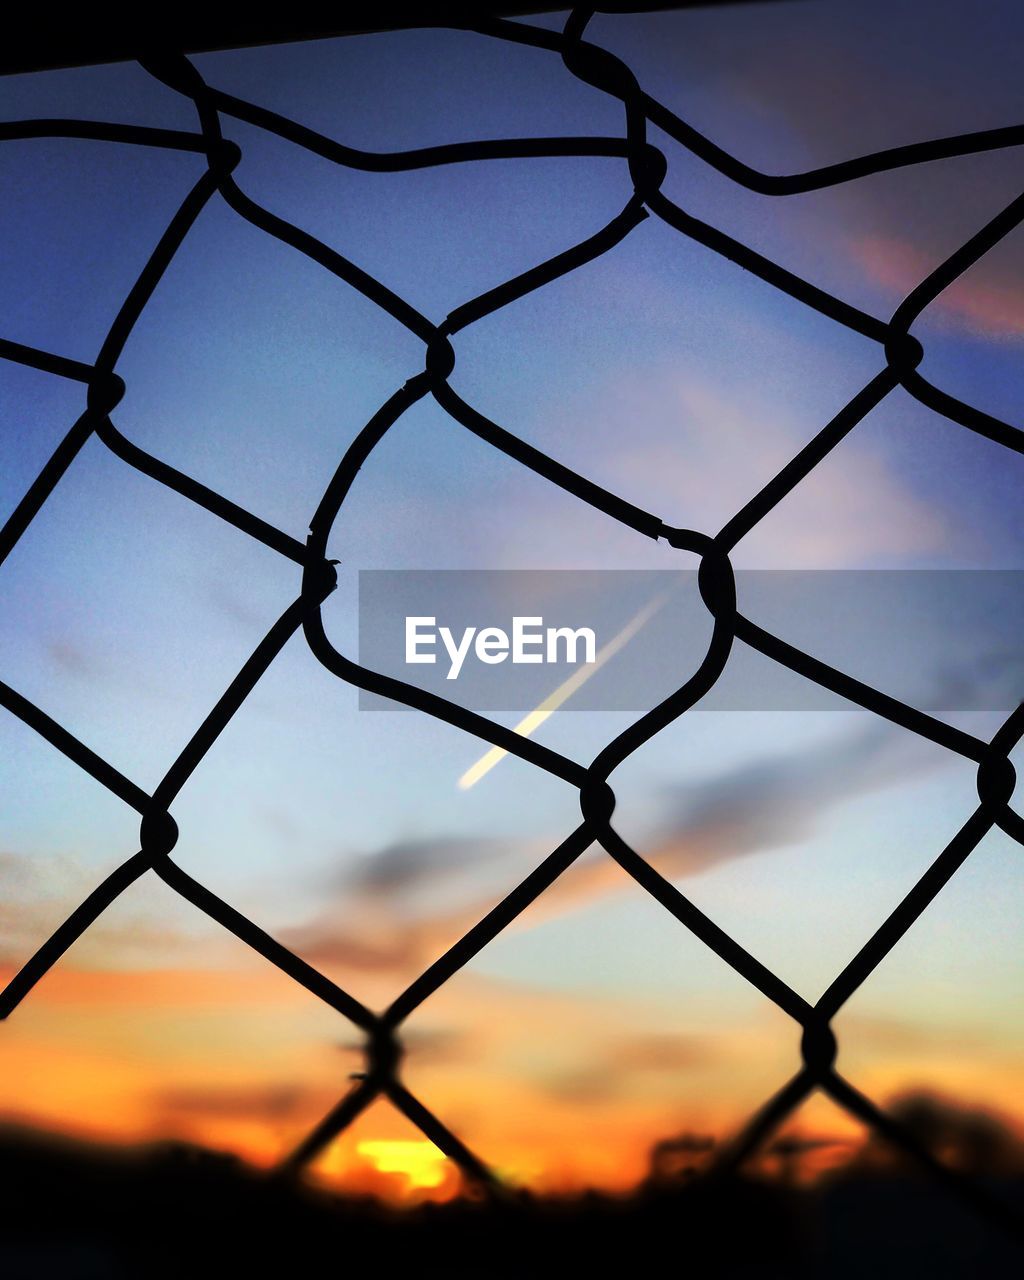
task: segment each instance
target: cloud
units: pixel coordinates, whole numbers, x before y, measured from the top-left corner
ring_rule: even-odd
[[[333,920],[329,917],[320,916],[308,924],[288,930],[283,936],[285,944],[297,952],[309,963],[318,968],[335,968],[354,973],[411,973],[418,968],[428,951],[424,944],[423,929],[411,928],[403,934],[398,928],[367,938],[367,931],[360,931],[344,920]]]
[[[152,1096],[152,1104],[157,1111],[192,1116],[209,1116],[254,1119],[277,1120],[291,1116],[299,1109],[308,1110],[308,1088],[293,1082],[281,1082],[248,1086],[235,1083],[218,1088],[199,1088],[175,1087],[159,1091]]]
[[[0,885],[5,897],[15,890],[19,890],[30,883],[32,867],[28,860],[15,852],[4,850],[0,852]]]
[[[983,336],[1014,337],[1024,334],[1024,282],[1016,270],[1005,271],[1006,263],[1000,255],[999,266],[982,262],[943,291],[927,310],[927,316]],[[894,301],[904,297],[933,270],[937,263],[936,255],[918,244],[894,235],[879,234],[855,239],[851,244],[853,256],[875,282],[893,294]]]
[[[540,1051],[530,1080],[545,1097],[559,1103],[587,1106],[615,1099],[627,1100],[668,1090],[675,1092],[682,1081],[737,1065],[749,1052],[749,1043],[741,1034],[719,1027],[713,1035],[662,1033],[604,1029],[591,1035],[584,1047],[575,1043],[570,1064],[557,1052],[548,1064]]]
[[[809,836],[832,808],[869,791],[901,783],[936,766],[944,757],[931,745],[879,719],[831,740],[778,756],[741,764],[709,782],[666,790],[660,833],[640,852],[669,880],[698,874],[733,859],[795,843]],[[283,940],[311,963],[361,973],[391,973],[410,980],[473,926],[542,856],[539,845],[526,860],[521,845],[460,837],[403,842],[361,859],[354,873],[333,884],[331,901],[317,916],[289,932]],[[603,851],[593,849],[568,868],[512,927],[535,924],[620,890],[626,882],[620,869]],[[416,892],[437,873],[450,880],[425,902]],[[499,871],[502,890],[481,886],[482,871],[491,882]]]
[[[394,842],[360,861],[349,878],[357,890],[374,894],[386,894],[405,891],[426,882],[434,882],[437,877],[470,866],[479,866],[508,856],[510,844],[495,839],[452,836],[442,838],[435,836]]]
[[[609,1048],[609,1060],[616,1069],[622,1071],[664,1072],[673,1073],[707,1063],[716,1058],[710,1037],[691,1035],[674,1035],[665,1033],[629,1036],[616,1039]]]
[[[91,893],[112,865],[102,869],[84,864],[71,854],[60,852],[36,856],[12,850],[0,852],[0,966],[17,970]],[[195,927],[202,927],[203,918],[197,916],[193,909],[164,888],[153,876],[132,886],[90,926],[74,945],[75,958],[86,963],[135,965],[144,956],[154,963],[180,953],[195,936]]]
[[[735,155],[768,173],[798,172],[896,146],[1019,123],[1009,51],[1013,41],[994,42],[991,33],[1017,18],[1009,4],[992,25],[973,22],[967,5],[933,1],[924,31],[918,6],[866,1],[860,5],[824,6],[818,19],[800,17],[798,39],[777,23],[755,36],[689,26],[689,54],[694,79],[716,77],[720,106],[704,130]],[[854,181],[828,191],[780,200],[764,197],[765,246],[774,257],[784,245],[787,264],[840,293],[860,290],[864,276],[893,294],[894,302],[905,295],[1017,194],[1019,147],[936,161]],[[933,304],[930,313],[971,331],[990,336],[1020,335],[1024,310],[1024,258],[1013,235]],[[670,92],[669,100],[686,116],[686,103]],[[652,48],[646,56],[654,62],[668,54]],[[721,197],[710,218],[721,220]],[[647,79],[642,62],[634,65],[643,82]],[[689,177],[689,165],[677,164],[682,177]]]
[[[912,775],[936,767],[936,752],[913,736],[880,719],[824,744],[815,744],[782,756],[741,765],[715,779],[694,786],[673,788],[671,799],[674,810],[672,826],[656,858],[664,870],[676,866],[694,872],[729,857],[795,843],[809,836],[827,811],[846,800],[878,788],[900,784]]]
[[[638,491],[641,484],[656,497],[655,508],[669,521],[713,532],[749,501],[825,422],[803,421],[797,413],[762,396],[730,392],[699,377],[673,375],[624,388],[640,426],[627,444],[620,444],[619,471]],[[951,532],[946,515],[911,492],[882,453],[854,433],[791,492],[749,536],[761,563],[790,569],[860,567],[880,556],[906,558],[937,552],[948,544]],[[671,422],[678,464],[666,468],[661,432],[650,432],[659,419]]]
[[[698,355],[653,358],[640,370],[619,370],[569,396],[559,414],[587,424],[588,457],[574,460],[588,476],[669,523],[714,534],[742,509],[826,424],[878,368],[864,361],[863,378],[831,349],[826,338],[807,343],[794,339],[780,349],[779,318],[770,311],[752,313],[742,321],[753,349],[777,350],[783,367],[773,370],[757,357],[765,375],[755,378],[736,355],[745,339],[733,334],[722,354],[702,365]],[[906,479],[875,427],[893,410],[885,401],[777,505],[738,545],[736,567],[819,569],[897,567],[975,543],[978,537],[946,509],[920,495]],[[627,530],[541,490],[506,517],[496,511],[497,531],[509,546],[520,548],[522,528],[530,531],[530,544],[544,549],[546,567],[655,567],[661,562]],[[803,367],[816,382],[798,378]]]
[[[962,1026],[932,1025],[918,1019],[912,1010],[900,1018],[856,1012],[847,1007],[842,1014],[841,1033],[851,1041],[887,1060],[905,1061],[909,1058],[919,1057],[923,1064],[931,1063],[952,1050],[959,1056],[966,1053],[979,1058],[990,1056],[999,1046],[999,1038],[990,1031]]]
[[[104,673],[102,665],[79,644],[65,638],[52,640],[48,646],[49,656],[63,672],[79,678],[95,678]]]

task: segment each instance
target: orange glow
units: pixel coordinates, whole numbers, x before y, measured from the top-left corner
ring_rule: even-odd
[[[736,1130],[797,1066],[797,1036],[789,1021],[761,1001],[701,1023],[698,1007],[683,1012],[653,1001],[543,992],[466,974],[411,1019],[404,1081],[429,1108],[510,1184],[554,1194],[593,1188],[626,1193],[649,1175],[652,1150],[661,1139],[713,1143]],[[185,1141],[232,1153],[265,1168],[287,1155],[351,1086],[350,1073],[361,1065],[355,1030],[268,965],[239,971],[91,972],[63,965],[48,976],[3,1027],[4,1121],[104,1142]],[[1013,1046],[954,1052],[922,1030],[860,1019],[844,1014],[845,1074],[871,1098],[880,1102],[922,1085],[966,1104],[990,1105],[1019,1123],[1019,1059]],[[389,1105],[379,1101],[323,1154],[312,1174],[326,1186],[406,1204],[453,1198],[463,1187],[457,1168]],[[856,1155],[865,1131],[846,1114],[819,1099],[805,1105],[761,1164],[765,1171],[803,1181]],[[430,1036],[447,1030],[449,1042],[432,1055]]]

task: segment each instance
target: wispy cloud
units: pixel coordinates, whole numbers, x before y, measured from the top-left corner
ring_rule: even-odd
[[[699,874],[725,862],[794,843],[810,836],[828,812],[849,798],[901,782],[935,767],[941,755],[912,735],[879,720],[823,743],[734,767],[709,783],[676,786],[664,793],[660,832],[642,853],[669,879]],[[374,970],[412,976],[464,933],[544,855],[544,846],[459,837],[396,844],[359,860],[356,869],[334,883],[330,902],[318,916],[287,934],[288,943],[312,962],[365,973]],[[579,859],[548,888],[528,915],[531,923],[577,909],[602,896],[620,890],[624,882],[617,865],[596,850]],[[426,885],[435,891],[424,897]]]
[[[671,423],[676,442],[675,465],[666,468],[663,448],[639,430],[617,462],[633,490],[642,484],[651,492],[663,517],[686,526],[714,532],[761,489],[825,423],[800,419],[799,412],[742,392],[728,393],[705,379],[674,376],[628,387],[627,394],[640,421]],[[836,457],[825,460],[769,514],[751,538],[760,564],[789,568],[844,568],[873,564],[880,555],[899,560],[941,551],[952,533],[947,515],[912,492],[880,450],[855,436],[843,442]]]
[[[0,853],[0,966],[17,967],[24,963],[92,890],[100,877],[95,868],[85,867],[68,854],[29,855],[9,850]],[[142,954],[156,959],[181,943],[186,934],[175,923],[161,917],[160,910],[131,896],[114,909],[102,914],[76,946],[77,953],[97,959],[134,964]]]
[[[1024,335],[1024,282],[1015,271],[1006,272],[1004,255],[999,255],[1000,265],[981,263],[943,291],[928,310],[929,319],[982,336],[1006,338]],[[873,280],[892,295],[894,301],[902,299],[937,266],[936,256],[912,240],[895,236],[877,235],[854,240],[852,247],[853,255]]]

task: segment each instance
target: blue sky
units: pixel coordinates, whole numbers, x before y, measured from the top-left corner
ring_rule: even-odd
[[[355,692],[321,670],[298,638],[289,645],[175,803],[181,864],[241,909],[355,986],[391,993],[574,827],[579,809],[572,789],[510,758],[469,793],[454,784],[484,748],[459,731],[417,716],[359,713]],[[880,351],[650,218],[608,255],[459,334],[454,389],[493,420],[668,521],[714,532],[882,366]],[[684,891],[806,996],[817,996],[970,813],[974,770],[898,730],[871,752],[895,751],[892,787],[867,770],[837,791],[827,766],[869,731],[864,712],[826,714],[694,713],[666,730],[615,774],[619,828],[641,851],[671,848],[682,832],[710,843],[696,862],[671,864]],[[126,466],[91,440],[1,571],[0,676],[149,789],[299,585],[295,567]],[[299,538],[345,447],[378,406],[423,364],[421,343],[354,291],[213,200],[200,217],[132,334],[118,367],[129,389],[113,420],[129,438]],[[918,139],[1018,122],[1020,12],[1011,4],[944,3],[794,4],[595,20],[589,37],[625,57],[648,90],[728,150],[768,172],[787,172]],[[599,229],[630,196],[625,163],[614,159],[497,161],[403,174],[369,175],[331,165],[233,120],[225,122],[244,152],[236,180],[251,197],[333,245],[437,321],[460,303]],[[622,132],[617,104],[568,75],[555,56],[458,32],[421,31],[198,56],[208,81],[355,146],[384,151],[479,137]],[[670,568],[680,555],[624,529],[491,450],[427,401],[404,415],[366,464],[330,538],[342,583],[324,612],[334,642],[352,650],[359,568]],[[943,420],[896,391],[736,550],[737,565],[772,568],[1024,568],[1019,502],[1022,458]],[[198,157],[98,142],[35,140],[3,144],[3,336],[89,362],[159,234],[202,167]],[[671,160],[665,190],[690,210],[869,312],[886,318],[911,286],[1017,193],[1016,150],[935,163],[784,201],[739,191],[653,130]],[[541,991],[586,991],[615,1014],[632,992],[671,1006],[681,1022],[737,986],[633,890],[599,884],[565,892],[544,922],[496,942],[473,966],[480,979]],[[1021,1052],[997,1027],[1019,992],[1020,886],[1005,837],[996,834],[858,999],[868,1015],[946,1028],[985,1023],[994,1059]],[[2,847],[9,863],[8,961],[20,963],[98,878],[134,851],[135,818],[11,717],[3,718]],[[1016,423],[1024,320],[1019,233],[937,302],[914,328],[928,350],[922,370],[940,386]],[[67,959],[104,968],[232,966],[238,946],[185,905],[142,882]],[[114,65],[0,81],[5,118],[62,115],[194,129],[191,105],[135,67]],[[1,366],[2,513],[9,512],[83,406],[81,387],[7,362]],[[693,830],[685,805],[713,785],[769,770],[768,805],[798,763],[825,761],[799,821],[772,838]],[[412,880],[387,900],[358,891],[360,868],[404,846],[458,849],[426,898]],[[585,761],[628,722],[624,716],[556,714],[540,732],[547,745]],[[414,928],[422,948],[356,968],[337,940],[378,941]],[[957,721],[988,737],[1000,717],[977,714]]]

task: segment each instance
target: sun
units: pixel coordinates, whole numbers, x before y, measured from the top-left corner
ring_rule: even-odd
[[[357,1146],[357,1153],[368,1160],[380,1172],[389,1174],[396,1173],[403,1175],[408,1179],[411,1187],[428,1189],[438,1187],[445,1181],[447,1156],[431,1142],[424,1140],[375,1140],[360,1141]]]

